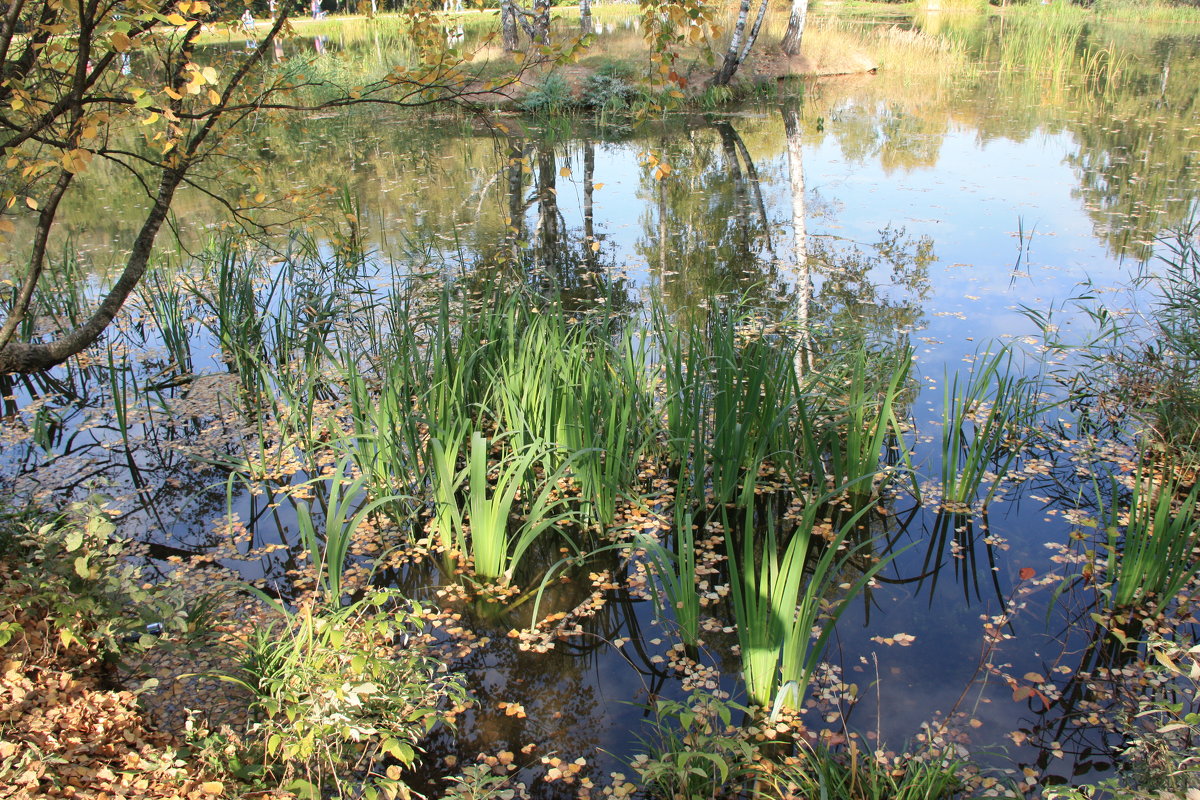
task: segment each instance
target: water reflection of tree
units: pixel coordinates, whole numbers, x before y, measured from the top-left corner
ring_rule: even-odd
[[[507,141],[507,155],[501,178],[492,184],[502,184],[505,232],[500,244],[484,250],[483,263],[491,266],[485,271],[494,276],[498,267],[541,289],[560,292],[567,310],[590,308],[606,304],[614,311],[628,310],[633,304],[625,279],[617,273],[613,250],[604,248],[603,236],[596,233],[594,207],[596,142],[589,137],[564,146],[544,137],[529,140],[511,136]],[[560,205],[559,192],[577,184],[582,193],[580,226],[569,225]],[[582,179],[576,178],[572,163],[582,166]]]
[[[703,307],[714,297],[735,292],[757,307],[783,309],[784,283],[774,249],[772,224],[768,217],[760,174],[741,136],[729,120],[707,120],[709,127],[659,140],[657,149],[671,169],[665,176],[644,175],[641,194],[648,202],[642,217],[643,233],[636,250],[645,258],[662,289],[663,300],[673,314]]]
[[[1200,207],[1197,185],[1196,153],[1200,148],[1200,133],[1194,125],[1200,93],[1200,73],[1192,67],[1200,54],[1200,44],[1195,37],[1169,36],[1152,39],[1147,47],[1141,40],[1127,44],[1135,49],[1118,86],[1106,92],[1097,92],[1092,112],[1071,126],[1079,148],[1066,159],[1079,175],[1079,187],[1074,192],[1113,252],[1144,260],[1151,256],[1153,239],[1164,229],[1192,218]]]

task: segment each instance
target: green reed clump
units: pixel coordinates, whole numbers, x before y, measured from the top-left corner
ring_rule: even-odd
[[[1006,345],[976,364],[965,378],[958,373],[943,382],[943,413],[941,447],[942,507],[952,511],[970,511],[978,501],[985,508],[991,502],[1005,476],[1021,453],[1037,434],[1036,422],[1047,407],[1042,398],[1043,385],[1040,378],[1013,375],[1012,350]],[[980,502],[979,495],[984,486],[986,490]]]
[[[1164,254],[1160,258],[1161,270],[1142,281],[1150,284],[1156,296],[1154,320],[1157,335],[1147,344],[1145,355],[1138,360],[1139,371],[1151,386],[1138,403],[1146,409],[1139,414],[1149,423],[1156,444],[1172,460],[1200,462],[1200,389],[1195,378],[1200,362],[1200,245],[1200,218],[1194,218],[1163,237]]]
[[[607,526],[614,522],[618,500],[632,490],[638,479],[639,463],[653,436],[653,400],[648,381],[647,354],[643,343],[626,329],[614,345],[591,334],[591,347],[560,353],[559,370],[567,395],[563,448],[572,459],[572,474],[579,486],[589,516]]]
[[[903,397],[908,391],[908,378],[912,361],[912,349],[908,345],[876,354],[860,342],[849,350],[849,373],[842,378],[843,387],[833,386],[831,379],[843,374],[836,363],[810,381],[808,395],[816,408],[814,424],[802,419],[800,440],[816,475],[821,463],[811,463],[814,455],[826,454],[825,483],[847,488],[847,500],[852,508],[859,509],[868,506],[898,474],[896,460],[908,465],[909,456],[899,412]],[[812,398],[812,390],[822,393],[822,397]]]
[[[443,526],[448,525],[453,534],[454,547],[471,561],[474,576],[482,582],[509,584],[529,547],[545,534],[557,534],[575,549],[575,544],[562,525],[575,519],[576,514],[568,507],[566,498],[559,494],[558,484],[570,463],[559,470],[538,475],[535,469],[546,457],[551,448],[545,442],[535,441],[520,448],[507,448],[503,442],[495,465],[489,460],[490,442],[484,435],[475,430],[471,435],[465,466],[451,478],[446,473],[454,460],[446,449],[432,464],[438,506],[435,517],[438,532],[444,541],[450,538]]]
[[[346,443],[359,469],[376,492],[401,491],[416,493],[422,489],[427,473],[427,466],[421,455],[426,448],[422,425],[414,407],[413,386],[408,380],[404,364],[398,360],[390,360],[381,367],[377,385],[372,385],[354,360],[348,354],[342,358],[345,365],[343,378],[353,434]]]
[[[243,253],[235,240],[227,239],[213,244],[199,257],[203,271],[200,277],[184,279],[187,289],[197,300],[203,313],[201,321],[214,337],[224,359],[231,371],[238,375],[250,403],[257,407],[265,391],[261,366],[265,361],[265,331],[257,289],[265,279],[261,261],[253,256]]]
[[[802,745],[798,758],[790,759],[765,777],[767,795],[778,792],[780,796],[818,797],[824,800],[949,800],[960,796],[966,787],[965,774],[966,764],[955,757],[928,751],[889,757],[861,749],[857,742],[852,741],[842,753],[816,745]]]
[[[704,362],[707,356],[690,330],[687,334],[675,325],[664,306],[656,302],[651,310],[655,346],[658,353],[658,364],[663,391],[661,400],[665,421],[666,447],[674,464],[678,466],[688,465],[694,456],[702,461],[708,416],[707,391]]]
[[[700,601],[697,584],[696,517],[694,503],[689,496],[689,487],[683,482],[677,484],[673,518],[673,532],[670,549],[652,536],[640,534],[635,538],[638,545],[647,551],[656,579],[651,585],[660,618],[668,606],[683,645],[694,650],[699,645],[700,631]]]
[[[589,359],[583,328],[569,328],[560,309],[552,308],[538,314],[527,304],[510,302],[505,310],[504,325],[498,335],[498,342],[486,366],[488,381],[492,389],[486,404],[499,430],[509,434],[515,448],[536,440],[559,443],[567,439],[568,414],[576,389],[568,374]]]
[[[754,482],[763,463],[792,450],[791,412],[799,394],[794,369],[794,342],[768,332],[763,321],[744,308],[735,308],[714,313],[707,322],[679,329],[662,308],[654,309],[653,323],[654,337],[659,356],[668,449],[679,469],[692,469],[698,478],[703,475],[716,503],[734,502],[743,507],[752,498]]]
[[[345,589],[343,581],[347,559],[356,534],[361,525],[374,513],[398,500],[398,496],[388,495],[367,500],[367,479],[361,475],[351,479],[351,459],[342,458],[328,479],[328,488],[324,500],[323,531],[319,534],[308,504],[302,500],[297,503],[297,523],[302,543],[316,567],[318,590],[335,607],[340,605]],[[325,484],[324,478],[310,482],[316,484]]]
[[[868,509],[863,508],[835,527],[820,518],[838,492],[807,501],[794,532],[782,542],[776,517],[769,510],[761,531],[757,531],[752,510],[748,508],[739,546],[730,536],[726,519],[726,553],[729,561],[730,583],[746,688],[750,703],[763,709],[784,707],[802,710],[811,678],[840,615],[895,554],[875,557],[873,536],[864,535],[858,523]],[[813,630],[819,626],[820,630],[814,641]],[[817,527],[827,527],[823,536]]]
[[[191,374],[194,370],[191,346],[195,328],[190,321],[188,308],[189,298],[183,286],[176,280],[165,278],[160,271],[154,269],[139,286],[139,292],[147,311],[158,330],[162,343],[175,370],[184,375]]]
[[[1106,593],[1112,606],[1117,609],[1138,609],[1150,617],[1160,615],[1183,587],[1194,578],[1200,559],[1200,482],[1194,482],[1190,487],[1178,476],[1160,473],[1144,462],[1135,471],[1127,509],[1123,514],[1115,502],[1109,512],[1105,527],[1107,558],[1104,570],[1105,579],[1109,586]]]
[[[748,318],[726,318],[716,320],[710,327],[711,352],[710,373],[712,407],[711,440],[707,445],[714,502],[722,504],[733,501],[743,508],[753,501],[755,480],[760,467],[771,457],[791,448],[789,425],[790,414],[798,392],[794,369],[794,345],[786,339],[766,335],[761,325]]]

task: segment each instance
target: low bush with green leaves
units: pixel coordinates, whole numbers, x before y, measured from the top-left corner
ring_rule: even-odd
[[[966,796],[971,775],[965,762],[930,751],[889,755],[864,749],[854,741],[837,750],[809,743],[798,726],[781,723],[758,728],[736,724],[733,716],[745,717],[749,709],[705,692],[696,692],[684,702],[660,699],[651,707],[650,736],[642,740],[646,750],[631,763],[646,796],[674,800],[699,800],[735,797],[838,800],[946,800]]]
[[[179,607],[171,603],[167,590],[144,586],[137,569],[123,558],[127,544],[114,536],[115,527],[96,500],[71,505],[65,512],[51,516],[29,512],[0,521],[0,647],[43,658],[75,650],[81,659],[96,655],[112,660],[122,651],[151,644],[155,639],[143,635],[148,623],[158,623],[170,631],[185,631],[188,622]]]
[[[389,799],[409,794],[400,772],[416,761],[419,741],[439,723],[447,724],[451,707],[464,701],[464,692],[456,675],[439,675],[440,660],[412,641],[419,629],[419,611],[390,591],[372,591],[355,602],[339,607],[319,603],[304,605],[293,612],[275,604],[273,623],[256,629],[240,646],[239,670],[222,678],[251,693],[253,715],[244,737],[249,747],[226,767],[244,780],[281,786],[303,797],[348,796]]]
[[[550,72],[543,79],[541,83],[533,87],[519,102],[519,108],[523,111],[535,114],[549,114],[562,113],[567,111],[576,104],[570,86],[567,81],[560,73]]]

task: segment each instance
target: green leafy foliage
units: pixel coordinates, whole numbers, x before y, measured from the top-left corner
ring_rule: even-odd
[[[440,660],[410,639],[419,634],[418,608],[408,606],[392,591],[374,591],[341,608],[308,604],[293,612],[278,606],[275,623],[257,629],[240,646],[240,667],[235,673],[219,676],[251,692],[254,721],[247,730],[262,779],[317,797],[329,792],[341,796],[369,791],[387,798],[407,792],[395,765],[409,766],[417,759],[417,744],[436,724],[448,722],[447,705],[463,701],[463,690],[456,676],[439,676]],[[252,762],[242,755],[242,766]]]
[[[115,527],[96,501],[74,504],[60,515],[23,514],[0,521],[0,541],[4,558],[3,608],[0,612],[0,646],[22,649],[77,651],[82,658],[91,653],[113,658],[123,651],[153,645],[155,637],[141,635],[149,622],[161,623],[169,631],[185,631],[188,623],[180,606],[173,604],[166,590],[143,585],[138,570],[122,557],[127,544],[114,536]],[[21,564],[19,572],[9,565]]]

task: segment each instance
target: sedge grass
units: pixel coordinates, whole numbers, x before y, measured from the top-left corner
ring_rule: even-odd
[[[681,491],[686,493],[687,489],[681,485],[677,489],[674,511],[673,550],[666,547],[654,537],[640,533],[635,540],[638,546],[646,550],[654,570],[656,581],[650,583],[658,614],[663,618],[668,606],[681,640],[685,646],[694,652],[700,641],[700,601],[697,586],[696,520],[692,504],[679,495]]]
[[[766,338],[762,331],[749,328],[747,318],[724,318],[709,327],[713,354],[710,374],[713,423],[708,455],[714,501],[721,504],[732,501],[744,508],[753,501],[755,481],[759,469],[770,456],[785,449],[790,412],[797,395],[794,367],[794,351],[790,342]]]
[[[449,467],[452,458],[448,456],[434,461],[435,483],[439,488],[439,513],[453,531],[456,549],[469,558],[476,578],[483,583],[509,585],[527,549],[547,532],[557,533],[575,550],[575,543],[560,525],[575,518],[565,498],[557,494],[559,479],[563,477],[565,469],[544,475],[539,482],[533,480],[535,465],[544,458],[549,448],[545,443],[536,441],[518,449],[504,450],[494,468],[489,461],[490,440],[476,430],[471,436],[466,456],[466,464],[451,480],[438,471]],[[438,530],[445,538],[444,527]],[[519,518],[511,527],[509,521]],[[465,493],[465,500],[458,499]]]
[[[567,380],[568,397],[564,444],[568,453],[574,454],[572,471],[587,505],[589,516],[604,525],[611,525],[615,518],[618,499],[632,491],[637,480],[640,460],[650,442],[655,429],[652,425],[653,403],[647,380],[647,357],[644,345],[635,341],[632,332],[625,331],[615,347],[602,343],[592,348],[592,358],[581,360],[563,352],[560,357],[561,370],[575,373],[576,377]]]
[[[319,534],[308,504],[302,500],[297,503],[297,524],[302,542],[316,566],[317,585],[326,601],[336,608],[340,606],[345,589],[343,581],[346,563],[356,532],[371,514],[395,501],[397,496],[384,496],[366,500],[367,480],[362,474],[351,480],[352,462],[348,457],[338,462],[328,480],[328,492],[325,498],[323,532]],[[316,479],[313,484],[325,484],[325,479]]]
[[[1200,482],[1188,489],[1183,480],[1175,476],[1161,475],[1142,462],[1134,473],[1132,490],[1126,514],[1122,516],[1115,502],[1110,510],[1105,530],[1108,556],[1104,574],[1110,587],[1107,592],[1113,608],[1125,610],[1137,608],[1151,618],[1161,614],[1179,591],[1195,576],[1200,555]]]
[[[826,479],[834,485],[847,487],[847,499],[851,507],[856,509],[868,506],[897,474],[896,468],[888,463],[890,452],[897,452],[912,472],[898,411],[902,397],[908,390],[907,381],[912,361],[912,349],[906,346],[875,357],[863,346],[854,347],[846,392],[835,399],[825,412],[833,422],[820,432],[829,463]],[[881,373],[888,377],[880,384],[872,376]]]
[[[874,558],[872,536],[853,543],[860,519],[869,509],[864,508],[849,516],[826,540],[816,533],[821,511],[836,494],[832,493],[806,503],[798,526],[781,548],[775,517],[769,511],[761,539],[753,535],[753,511],[748,509],[740,547],[727,538],[731,593],[742,660],[743,676],[749,702],[762,709],[786,707],[797,710],[802,709],[811,678],[840,615],[895,554]],[[859,575],[851,581],[845,573],[857,570]],[[819,626],[820,632],[814,639],[813,630]]]
[[[1006,346],[989,355],[964,378],[958,373],[943,382],[943,417],[941,445],[942,508],[959,513],[969,512],[978,504],[985,508],[989,505],[1008,471],[1036,434],[1034,424],[1046,407],[1041,400],[1042,387],[1040,379],[1013,375],[1012,350]]]

